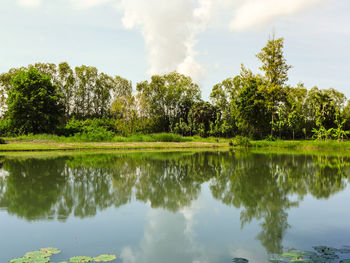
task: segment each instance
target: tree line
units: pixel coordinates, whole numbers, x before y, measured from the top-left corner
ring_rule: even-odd
[[[283,54],[284,38],[271,38],[257,56],[261,64],[260,70],[264,74],[256,74],[242,65],[240,74],[226,79],[214,86],[210,95],[210,102],[202,100],[199,86],[189,77],[176,72],[152,76],[150,81],[138,82],[134,91],[131,81],[118,76],[112,76],[99,72],[97,68],[84,65],[73,69],[65,62],[59,64],[41,63],[13,69],[0,75],[0,136],[34,133],[53,133],[67,136],[83,132],[104,132],[126,136],[138,133],[172,132],[186,136],[197,135],[201,136],[232,137],[238,135],[259,139],[270,138],[297,139],[314,137],[320,139],[346,139],[350,128],[350,105],[344,94],[333,89],[306,88],[302,82],[295,87],[287,84],[290,67]]]

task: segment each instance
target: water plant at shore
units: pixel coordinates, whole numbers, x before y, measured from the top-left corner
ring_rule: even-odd
[[[306,251],[300,250],[293,248],[286,248],[283,253],[278,255],[274,255],[269,258],[269,262],[276,263],[286,263],[290,262],[309,263],[350,263],[350,259],[342,259],[341,255],[346,254],[350,254],[350,248],[345,248],[337,249],[332,247],[324,246],[315,246],[312,248],[316,251]],[[234,263],[248,263],[250,260],[243,258],[233,258],[232,261]]]

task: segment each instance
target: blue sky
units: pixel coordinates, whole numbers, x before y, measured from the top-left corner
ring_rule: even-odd
[[[350,72],[350,2],[345,0],[167,0],[0,0],[0,15],[0,72],[4,72],[13,67],[24,66],[37,62],[51,62],[56,63],[67,61],[73,67],[83,64],[95,66],[101,71],[114,75],[120,75],[136,83],[149,78],[150,74],[176,70],[192,76],[200,85],[204,99],[208,99],[212,86],[228,77],[233,77],[239,73],[241,62],[257,73],[260,62],[254,57],[264,45],[272,32],[285,38],[285,55],[289,64],[293,65],[290,75],[289,83],[295,85],[302,80],[308,89],[316,85],[320,88],[335,88],[350,97],[350,82],[348,76]]]

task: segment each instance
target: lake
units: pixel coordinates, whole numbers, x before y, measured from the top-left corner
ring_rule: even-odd
[[[130,263],[206,263],[229,263],[234,258],[245,258],[252,262],[268,262],[269,258],[289,248],[313,251],[313,246],[328,246],[340,249],[350,247],[350,157],[335,153],[264,153],[244,151],[156,152],[139,152],[109,153],[72,153],[0,156],[0,263],[7,262],[13,258],[23,256],[26,252],[50,246],[59,248],[63,252],[52,258],[57,262],[79,255],[96,256],[106,253],[117,254],[117,262]],[[338,262],[344,258],[350,258],[350,254],[341,254],[337,259],[328,262]]]

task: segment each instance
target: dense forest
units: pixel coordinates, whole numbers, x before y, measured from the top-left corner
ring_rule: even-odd
[[[254,73],[243,65],[239,75],[226,79],[214,86],[210,95],[210,102],[202,101],[200,88],[190,77],[174,72],[162,75],[153,75],[150,81],[137,82],[135,91],[130,81],[119,76],[111,76],[100,72],[94,67],[82,66],[72,69],[67,62],[58,64],[39,63],[25,67],[11,69],[6,73],[0,74],[0,136],[13,136],[25,134],[38,134],[45,133],[69,136],[80,134],[98,133],[109,139],[116,135],[129,136],[136,133],[150,133],[167,132],[190,136],[197,135],[203,137],[213,136],[218,137],[232,137],[239,135],[257,139],[273,138],[290,139],[345,139],[350,129],[350,105],[344,94],[332,89],[306,88],[301,82],[295,87],[288,85],[288,72],[291,67],[287,62],[283,54],[284,38],[271,38],[256,57],[261,63],[261,74]]]

